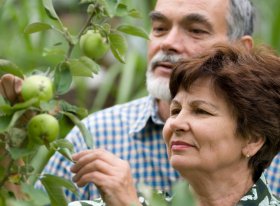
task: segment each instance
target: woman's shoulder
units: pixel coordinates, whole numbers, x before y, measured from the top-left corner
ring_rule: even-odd
[[[280,199],[274,195],[272,193],[270,189],[264,176],[263,174],[259,179],[245,195],[243,196],[238,205],[247,206],[251,205],[262,206],[280,206]]]

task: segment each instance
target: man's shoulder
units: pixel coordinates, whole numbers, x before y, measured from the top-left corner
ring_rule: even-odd
[[[98,116],[120,114],[128,114],[137,113],[140,111],[144,111],[142,110],[147,109],[148,106],[151,105],[151,100],[149,96],[145,96],[147,97],[144,97],[137,99],[124,103],[115,105],[99,111],[93,113],[88,116]]]

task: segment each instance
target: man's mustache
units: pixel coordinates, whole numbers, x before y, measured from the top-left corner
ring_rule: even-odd
[[[169,64],[174,64],[174,65],[182,61],[183,59],[184,58],[180,55],[176,54],[167,54],[163,52],[160,52],[156,54],[152,59],[150,64],[152,69],[162,62],[171,63]]]

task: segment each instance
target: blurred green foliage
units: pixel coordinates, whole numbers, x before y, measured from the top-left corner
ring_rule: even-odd
[[[48,31],[36,33],[29,35],[24,34],[24,29],[28,24],[39,21],[54,24],[57,22],[48,19],[41,0],[0,0],[0,58],[9,60],[19,65],[24,72],[27,73],[39,68],[45,70],[56,65],[63,58],[61,50],[65,50],[62,37],[52,31]],[[79,106],[88,108],[92,112],[116,104],[125,102],[143,96],[147,94],[145,87],[145,74],[147,62],[146,56],[147,44],[146,40],[141,38],[128,36],[128,50],[125,64],[120,63],[114,59],[110,53],[98,62],[103,68],[98,76],[92,78],[75,78],[72,91],[62,96],[70,102]],[[257,44],[262,43],[268,44],[280,52],[280,14],[278,11],[280,7],[280,0],[274,0],[265,1],[261,0],[252,0],[257,8],[257,17],[256,30],[254,37]],[[79,4],[79,0],[53,0],[56,10],[66,26],[74,33],[78,32],[86,17],[86,8]],[[111,24],[130,23],[143,27],[149,32],[150,24],[148,14],[155,4],[155,0],[129,0],[130,5],[142,12],[142,20],[128,19],[115,19]],[[64,123],[64,130],[61,131],[63,137],[72,128],[65,119]],[[38,158],[33,161],[32,165],[39,164],[45,151],[39,151]],[[73,54],[81,54],[79,48],[75,47]],[[49,53],[50,50],[56,51],[55,55]],[[178,202],[183,202],[183,198],[178,200]],[[4,74],[0,70],[0,75]]]
[[[280,52],[280,16],[279,10],[280,6],[280,1],[278,0],[271,0],[267,1],[259,0],[252,0],[252,1],[255,5],[257,10],[257,14],[256,31],[254,35],[255,40],[258,44],[260,43],[264,43],[269,45],[279,52]]]
[[[51,21],[46,15],[42,5],[42,1],[28,0],[2,0],[0,10],[0,58],[8,59],[21,66],[26,73],[31,71],[36,68],[45,69],[49,66],[55,65],[60,57],[59,54],[64,45],[57,43],[62,41],[60,36],[51,31],[41,32],[30,35],[26,35],[22,32],[27,24],[38,21],[45,22]],[[147,43],[144,39],[137,37],[127,37],[129,45],[126,64],[122,64],[118,62],[109,54],[99,61],[103,69],[99,77],[85,80],[76,77],[73,91],[69,94],[67,94],[63,97],[76,105],[88,108],[91,112],[119,103],[125,102],[146,95],[145,84],[146,58]],[[268,44],[280,52],[280,14],[278,10],[280,7],[280,0],[274,0],[265,1],[261,0],[252,0],[257,8],[257,16],[256,31],[254,35],[257,44],[262,43]],[[53,0],[56,10],[70,30],[75,33],[80,27],[85,18],[85,8],[81,5],[77,6],[80,2],[77,0]],[[154,6],[156,0],[131,0],[130,3],[132,7],[136,8],[142,13],[142,20],[128,19],[118,19],[111,24],[118,24],[121,20],[123,24],[126,21],[144,27],[148,33],[150,25],[148,14]],[[48,50],[56,48],[57,54],[55,55],[48,54]],[[79,54],[80,52],[79,48],[75,48],[74,53]]]

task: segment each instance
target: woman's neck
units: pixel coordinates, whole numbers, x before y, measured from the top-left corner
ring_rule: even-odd
[[[205,176],[201,175],[197,175],[197,178],[195,178],[195,181],[188,181],[191,185],[192,190],[194,193],[198,201],[198,206],[221,206],[219,205],[228,206],[232,206],[236,205],[243,196],[247,193],[254,183],[253,184],[251,172],[246,170],[241,173],[237,171],[232,171],[232,174],[224,176],[220,174],[209,175]],[[193,180],[193,178],[186,178],[189,180]]]

